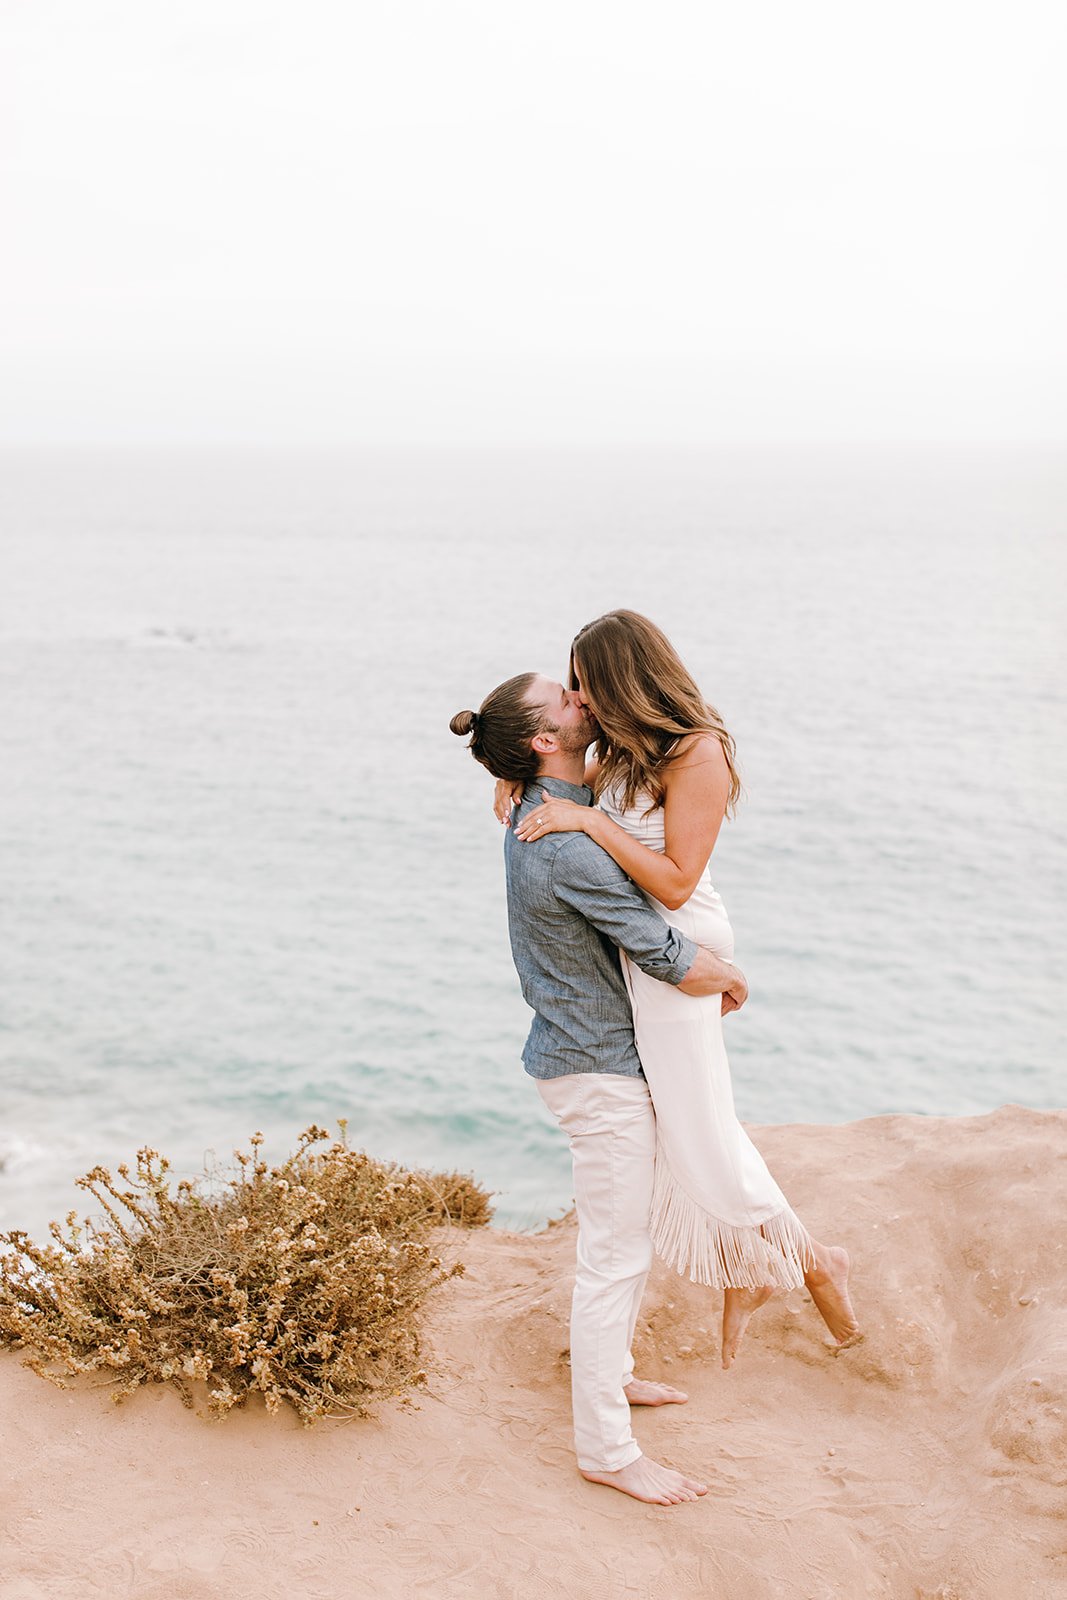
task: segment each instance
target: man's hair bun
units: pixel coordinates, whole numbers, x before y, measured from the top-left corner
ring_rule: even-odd
[[[486,697],[479,711],[463,710],[452,716],[449,726],[452,732],[461,737],[470,736],[467,747],[473,757],[495,777],[525,784],[537,776],[539,759],[531,743],[543,725],[543,707],[527,698],[537,681],[536,673],[523,673],[501,684]]]

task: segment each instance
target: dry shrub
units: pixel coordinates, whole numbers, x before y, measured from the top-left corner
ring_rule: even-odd
[[[21,1230],[0,1235],[0,1343],[31,1350],[24,1364],[61,1388],[69,1387],[59,1374],[104,1373],[117,1401],[150,1380],[171,1383],[191,1407],[190,1379],[207,1381],[209,1412],[220,1417],[258,1390],[272,1413],[287,1400],[307,1424],[326,1414],[365,1415],[372,1401],[401,1393],[425,1377],[419,1369],[418,1312],[429,1289],[463,1270],[460,1263],[444,1267],[426,1237],[441,1222],[480,1227],[490,1219],[489,1197],[467,1175],[422,1173],[379,1162],[347,1146],[343,1121],[341,1141],[314,1150],[330,1133],[313,1125],[301,1135],[296,1152],[282,1166],[270,1167],[260,1159],[261,1134],[252,1135],[251,1154],[235,1150],[237,1168],[214,1195],[188,1179],[171,1191],[170,1163],[149,1147],[138,1151],[135,1176],[120,1165],[121,1188],[101,1166],[77,1181],[101,1205],[108,1221],[50,1223],[53,1244],[38,1246]]]

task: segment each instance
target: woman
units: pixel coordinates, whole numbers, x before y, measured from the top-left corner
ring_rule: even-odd
[[[515,829],[523,841],[556,831],[583,830],[611,855],[669,923],[725,960],[733,959],[733,934],[721,900],[709,879],[708,862],[725,816],[731,813],[740,793],[732,740],[717,712],[709,706],[663,632],[642,615],[620,609],[582,628],[571,647],[570,682],[599,727],[594,758],[585,772],[600,807],[549,797]],[[848,1255],[809,1238],[736,1116],[722,1030],[720,998],[695,999],[647,976],[622,954],[621,959],[632,1004],[635,1036],[657,1117],[658,1147],[650,1232],[659,1255],[691,1279],[724,1290],[722,1363],[731,1366],[751,1314],[778,1289],[806,1286],[838,1346],[853,1342],[860,1334],[848,1295]],[[497,784],[496,815],[509,822],[513,786]]]

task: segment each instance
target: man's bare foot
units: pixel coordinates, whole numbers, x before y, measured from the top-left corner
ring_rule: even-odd
[[[850,1258],[843,1247],[816,1246],[816,1266],[805,1275],[805,1285],[836,1343],[841,1347],[857,1342],[862,1336],[848,1293]]]
[[[686,1393],[667,1384],[639,1379],[635,1377],[624,1386],[624,1393],[629,1404],[653,1406],[675,1403],[685,1403],[689,1397]]]
[[[729,1369],[737,1355],[748,1323],[754,1311],[760,1308],[775,1292],[773,1286],[765,1285],[756,1290],[740,1288],[725,1288],[724,1295],[722,1334],[722,1366],[724,1370]]]
[[[588,1481],[607,1485],[644,1502],[665,1505],[671,1505],[695,1500],[707,1493],[707,1486],[643,1455],[625,1467],[613,1472],[596,1473],[578,1469]]]

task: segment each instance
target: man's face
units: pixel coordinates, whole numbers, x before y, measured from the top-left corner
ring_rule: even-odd
[[[551,733],[558,743],[561,751],[567,754],[584,752],[596,737],[597,731],[595,723],[585,707],[578,692],[565,689],[563,685],[543,677],[537,677],[527,694],[527,701],[541,710],[545,732]]]

